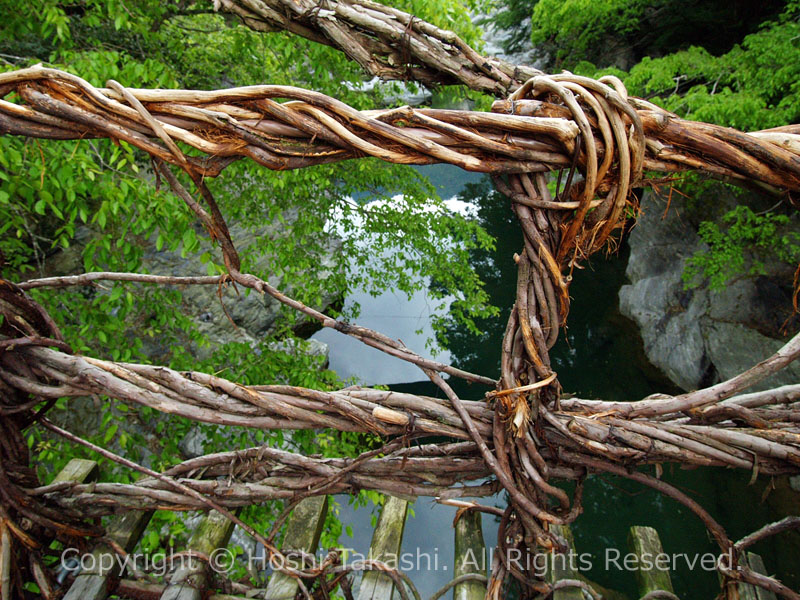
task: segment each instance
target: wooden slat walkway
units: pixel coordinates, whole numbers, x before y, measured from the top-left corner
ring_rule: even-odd
[[[117,560],[110,560],[111,556],[116,558],[117,554],[111,547],[105,544],[100,544],[92,551],[93,561],[87,561],[93,568],[81,572],[65,596],[63,600],[104,600],[121,574]],[[127,552],[132,551],[153,513],[129,512],[112,519],[107,529],[107,536]],[[97,474],[98,469],[96,461],[80,459],[74,459],[54,478],[53,483],[64,481],[85,481]]]
[[[740,600],[777,600],[776,594],[765,589],[747,584],[738,584],[738,588]],[[741,562],[748,566],[754,571],[763,575],[768,575],[763,560],[759,555],[751,552],[746,552],[746,555]]]
[[[454,578],[469,574],[487,575],[488,562],[482,529],[482,514],[474,509],[461,515],[456,524],[454,534]],[[485,583],[474,581],[469,581],[455,585],[453,593],[453,600],[483,600],[485,596],[487,587]]]
[[[73,458],[67,464],[54,478],[51,483],[59,483],[71,481],[80,483],[89,482],[96,480],[99,472],[98,466],[96,462],[92,460]]]
[[[282,546],[282,551],[287,552],[291,550],[300,551],[313,554],[317,549],[328,508],[328,501],[327,496],[317,496],[304,499],[293,510],[287,525],[287,529]],[[266,600],[284,600],[288,598],[294,598],[299,588],[297,580],[283,573],[277,572],[270,577],[266,593]],[[300,561],[293,561],[295,567],[302,566]]]
[[[169,584],[161,596],[161,600],[202,600],[206,595],[205,590],[208,584],[209,572],[209,566],[205,560],[197,557],[184,555],[181,559],[178,567],[173,573]],[[216,511],[212,510],[202,519],[192,535],[188,544],[187,549],[204,557],[211,557],[214,551],[227,545],[234,527],[233,523],[226,517]]]
[[[403,535],[407,513],[408,501],[391,496],[387,496],[376,527],[374,531],[368,558],[386,562],[397,566],[397,558],[400,554]],[[394,583],[388,575],[375,571],[364,571],[359,592],[358,600],[390,600],[394,587]]]
[[[559,525],[554,524],[550,526],[550,532],[555,534],[564,541],[567,547],[567,553],[563,555],[555,554],[551,554],[549,557],[546,581],[552,584],[564,579],[579,579],[579,574],[574,568],[572,557],[575,556],[575,547],[573,534],[569,526]],[[555,591],[553,595],[553,600],[583,600],[583,593],[580,588],[574,587],[566,587]]]
[[[550,583],[555,583],[561,580],[568,579],[577,580],[587,584],[605,600],[630,600],[626,595],[618,591],[607,588],[590,579],[578,568],[581,564],[578,553],[575,546],[574,537],[570,527],[566,525],[551,525],[550,530],[558,535],[567,544],[567,555],[550,555],[547,562],[548,567],[545,579]],[[553,596],[553,600],[585,600],[586,596],[580,587],[566,587],[556,590]],[[568,560],[571,555],[572,561]]]
[[[226,547],[234,525],[216,511],[211,511],[199,522],[187,547],[198,556],[185,555],[167,585],[119,579],[123,574],[117,561],[109,561],[107,557],[116,557],[116,552],[106,544],[100,544],[92,551],[94,568],[80,573],[64,596],[64,600],[103,600],[115,591],[121,596],[156,600],[247,600],[241,596],[217,594],[208,589],[209,567],[204,557],[210,557],[215,549]],[[471,573],[485,576],[488,565],[479,511],[466,511],[457,521],[454,532],[454,578]],[[299,503],[290,516],[283,545],[284,551],[295,550],[312,554],[316,552],[328,509],[327,496],[309,497]],[[397,566],[408,510],[408,501],[387,495],[372,540],[368,558]],[[106,535],[128,553],[133,551],[152,515],[151,511],[132,511],[111,519]],[[566,579],[576,579],[589,584],[607,600],[623,600],[625,596],[597,585],[576,570],[569,556],[550,555],[545,579],[552,583]],[[630,528],[628,540],[630,551],[639,557],[638,565],[664,552],[657,531],[649,527],[635,526]],[[363,572],[357,600],[392,600],[395,584],[388,575],[375,570]],[[640,596],[659,591],[674,593],[669,570],[638,569],[635,573]],[[97,464],[92,460],[72,459],[54,479],[53,483],[69,481],[86,482],[97,478]],[[276,571],[270,578],[263,596],[267,600],[286,600],[295,596],[299,588],[298,580]],[[483,600],[487,585],[479,581],[465,581],[453,587],[453,600]],[[777,600],[774,593],[742,583],[737,586],[741,600]],[[568,526],[551,525],[550,530],[564,540],[572,557],[576,555],[573,534]],[[575,586],[555,590],[552,600],[583,600],[585,594]],[[758,573],[767,574],[760,555],[749,552],[741,561]]]
[[[655,562],[656,557],[662,555],[664,551],[657,531],[651,527],[639,526],[634,526],[629,529],[628,543],[630,551],[638,557],[636,564],[642,566]],[[654,564],[652,569],[636,568],[635,573],[640,597],[652,592],[659,591],[674,592],[669,571],[659,568],[658,564]]]

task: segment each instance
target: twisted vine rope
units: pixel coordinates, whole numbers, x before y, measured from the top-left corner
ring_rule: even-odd
[[[403,80],[408,79],[430,86],[444,84],[463,83],[471,89],[486,92],[496,97],[508,96],[509,91],[536,74],[536,69],[512,64],[493,57],[481,56],[452,31],[443,30],[423,20],[395,8],[367,0],[340,2],[336,0],[213,0],[214,9],[238,16],[247,27],[260,32],[287,31],[315,42],[335,47],[373,76],[385,79]]]
[[[211,506],[232,518],[276,554],[272,539],[243,525],[228,509],[278,498],[296,501],[308,495],[373,490],[404,496],[432,495],[447,499],[507,491],[511,502],[502,517],[498,546],[515,545],[547,551],[562,547],[548,525],[571,523],[581,512],[581,483],[590,472],[609,472],[639,481],[686,505],[701,519],[720,545],[721,557],[754,541],[734,545],[720,525],[683,492],[631,467],[668,462],[702,466],[728,466],[769,474],[800,473],[800,384],[752,394],[739,393],[800,356],[800,336],[745,373],[710,388],[677,396],[618,403],[564,397],[547,356],[569,311],[569,284],[574,266],[604,245],[636,208],[632,188],[648,184],[644,171],[676,172],[693,169],[721,178],[751,182],[790,196],[800,190],[800,129],[797,125],[752,134],[685,120],[628,95],[622,83],[612,77],[597,81],[568,74],[534,76],[486,113],[407,108],[359,112],[324,94],[283,86],[259,86],[213,91],[127,89],[114,82],[99,90],[73,74],[36,67],[0,75],[0,133],[53,139],[109,138],[128,142],[153,157],[156,170],[192,210],[221,249],[228,272],[224,277],[165,277],[126,273],[98,273],[0,284],[0,393],[0,428],[0,514],[5,538],[13,538],[18,555],[15,586],[30,575],[47,578],[40,553],[52,537],[73,541],[103,534],[84,520],[120,509],[185,510]],[[517,259],[516,301],[503,339],[500,381],[424,359],[399,342],[372,330],[333,319],[292,299],[254,275],[240,272],[240,258],[223,216],[204,180],[244,157],[277,171],[366,156],[405,164],[444,162],[492,175],[496,187],[508,197],[522,227],[524,242]],[[418,366],[445,392],[448,400],[363,389],[323,392],[286,386],[243,386],[214,376],[72,355],[53,321],[23,290],[32,288],[83,285],[102,279],[161,284],[241,285],[272,296],[323,324]],[[137,483],[39,486],[29,463],[22,431],[36,422],[77,443],[90,444],[48,422],[45,413],[55,399],[96,393],[204,422],[258,429],[331,429],[377,433],[389,442],[354,459],[317,459],[264,447],[204,456],[157,474],[98,447],[92,449],[146,474]],[[507,575],[517,578],[534,593],[548,593],[553,587],[513,568],[497,551],[488,596],[498,598]],[[729,579],[749,581],[793,599],[799,596],[782,584],[720,559],[719,568]],[[496,387],[483,403],[460,400],[442,377],[443,373]],[[175,165],[190,175],[201,200],[183,187],[168,165]],[[462,442],[408,446],[407,441],[444,435]],[[572,498],[551,483],[559,478],[578,482]],[[289,574],[325,577],[333,563]],[[551,194],[546,174],[554,169],[566,174]],[[755,540],[782,530],[774,527],[755,534]],[[183,153],[178,141],[202,153]],[[473,503],[470,510],[493,510]]]

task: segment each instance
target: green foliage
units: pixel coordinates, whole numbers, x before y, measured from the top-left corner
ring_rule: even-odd
[[[410,294],[422,286],[427,277],[452,282],[464,278],[464,285],[456,285],[467,303],[482,312],[485,299],[458,244],[450,244],[450,262],[425,259],[435,247],[440,255],[452,232],[468,242],[488,243],[463,219],[449,215],[428,184],[411,169],[367,160],[288,173],[272,173],[244,160],[230,167],[213,191],[228,218],[252,229],[266,222],[286,221],[287,236],[257,236],[245,254],[269,257],[260,275],[278,275],[302,292],[306,303],[318,301],[326,288],[345,290],[364,286],[372,292],[390,286]],[[216,14],[191,14],[211,8],[207,3],[184,3],[181,8],[143,1],[130,8],[114,2],[89,2],[80,10],[51,1],[23,11],[5,27],[2,48],[11,57],[39,41],[33,60],[44,60],[81,74],[96,86],[113,77],[125,85],[207,87],[256,83],[294,84],[327,92],[358,108],[370,108],[383,101],[381,87],[369,95],[358,91],[361,75],[358,66],[330,48],[284,34],[259,35]],[[6,257],[3,275],[43,266],[47,255],[68,244],[83,223],[100,233],[83,252],[85,269],[137,269],[146,234],[155,233],[159,250],[164,243],[172,251],[183,241],[182,254],[200,251],[210,273],[217,272],[220,259],[189,226],[191,216],[171,194],[160,194],[142,184],[137,171],[148,172],[145,157],[123,145],[122,149],[105,142],[75,142],[70,156],[64,153],[64,144],[6,138],[0,147],[0,205],[2,229],[15,234],[0,241],[0,249]],[[469,43],[477,41],[478,31],[466,16],[479,5],[450,2],[412,4],[403,7],[460,32]],[[335,264],[322,266],[318,258],[326,253],[327,237],[320,234],[334,215],[341,222],[342,252],[334,253]],[[390,249],[400,238],[415,261],[403,261],[410,270],[400,271]],[[403,197],[397,204],[368,208],[352,199],[367,194],[380,198]],[[326,65],[326,69],[308,69],[308,65]]]
[[[277,277],[292,288],[297,299],[314,306],[331,290],[349,291],[360,287],[377,294],[389,287],[411,294],[433,281],[440,300],[454,294],[466,322],[490,311],[483,287],[468,262],[470,248],[491,246],[493,240],[474,222],[449,212],[428,182],[409,167],[362,160],[276,174],[245,160],[234,164],[211,187],[228,221],[236,223],[243,268],[263,277]],[[19,2],[0,0],[0,71],[41,63],[74,72],[99,87],[111,78],[131,87],[179,87],[207,89],[269,82],[320,90],[362,110],[382,106],[396,89],[379,85],[370,93],[359,91],[364,77],[359,67],[336,50],[286,34],[256,34],[228,16],[212,13],[212,3],[105,0]],[[221,257],[181,201],[169,192],[155,189],[148,156],[126,144],[100,140],[65,142],[0,137],[0,276],[13,280],[52,273],[53,269],[139,271],[148,247],[199,257],[209,274],[221,272]],[[34,290],[33,296],[49,310],[75,351],[120,361],[155,362],[176,368],[214,373],[244,384],[272,382],[329,390],[344,385],[335,374],[322,368],[322,358],[310,356],[290,329],[296,314],[287,311],[284,327],[254,344],[234,343],[212,346],[185,312],[180,291],[142,284],[108,283],[61,290]],[[94,443],[160,470],[183,460],[180,442],[188,435],[197,435],[207,453],[262,444],[326,456],[355,456],[379,443],[372,435],[303,431],[293,434],[216,426],[160,414],[152,409],[102,398],[59,400],[48,416]],[[45,481],[75,456],[99,460],[102,481],[129,482],[139,476],[81,447],[73,447],[32,427],[27,434],[32,458]],[[478,46],[481,34],[468,17],[481,9],[481,0],[424,2],[409,0],[399,7],[460,34],[467,43]],[[183,517],[158,510],[143,538],[140,551],[153,552],[184,544],[188,534]],[[242,518],[260,531],[268,531],[281,506],[274,502],[242,511]],[[323,543],[333,547],[344,529],[333,513],[326,522]],[[65,264],[59,251],[80,245],[75,264]],[[376,495],[361,493],[355,503],[376,502]],[[18,102],[13,94],[3,99]]]
[[[267,221],[286,228],[287,236],[255,236],[245,253],[246,268],[252,268],[255,256],[265,256],[259,276],[279,276],[301,292],[303,302],[317,303],[327,288],[343,290],[363,287],[375,293],[389,286],[411,294],[432,278],[458,290],[463,302],[481,312],[486,298],[466,260],[465,250],[471,243],[491,243],[470,223],[446,211],[431,187],[411,169],[367,160],[288,173],[271,173],[245,160],[230,167],[214,191],[227,217],[253,230]],[[369,95],[357,91],[361,76],[358,66],[329,48],[283,34],[259,35],[217,14],[193,14],[210,9],[210,4],[141,2],[129,7],[118,2],[86,2],[79,7],[50,0],[4,11],[13,16],[3,25],[2,50],[7,69],[39,60],[77,72],[97,86],[112,78],[125,85],[207,87],[264,82],[300,85],[326,91],[359,108],[370,108],[383,101],[380,89]],[[84,269],[137,270],[147,238],[155,234],[157,249],[181,250],[182,255],[199,252],[210,274],[219,271],[220,258],[190,226],[191,216],[176,198],[142,183],[141,175],[149,172],[145,157],[124,144],[116,146],[107,141],[51,142],[6,138],[0,139],[0,227],[3,276],[45,268],[49,254],[69,246],[78,233],[91,239],[83,252]],[[114,286],[112,294],[58,294],[67,321],[74,317],[82,351],[114,352],[104,340],[120,339],[124,318],[129,324],[146,322],[158,325],[143,331],[175,342],[189,334],[190,321],[168,317],[181,311],[177,300],[153,291],[139,293],[136,286]],[[457,31],[469,42],[477,41],[477,29],[469,22],[467,10],[478,5],[448,2],[404,6]],[[333,217],[339,220],[343,251],[333,253],[335,264],[320,265],[330,240],[322,232]],[[368,194],[388,200],[394,195],[403,199],[377,206],[351,200]],[[127,337],[121,357],[135,356],[142,343]],[[402,258],[392,251],[399,241],[409,248]],[[326,69],[309,69],[308,64],[324,64]],[[50,306],[55,297],[42,298]]]
[[[569,69],[578,74],[597,78],[608,73],[621,77],[631,95],[643,97],[687,119],[715,123],[744,131],[771,128],[800,120],[800,1],[751,3],[648,0],[590,2],[586,0],[510,0],[501,18],[529,8],[532,16],[532,42],[539,50],[549,54],[550,65]],[[777,235],[785,217],[772,213],[757,215],[744,205],[725,216],[720,223],[703,222],[698,231],[710,249],[690,259],[684,279],[697,283],[699,274],[708,278],[712,287],[720,287],[734,275],[762,273],[764,261],[796,261],[795,236]],[[710,198],[714,184],[690,176],[682,187],[683,195]],[[627,71],[611,65],[627,62],[621,58],[636,59]],[[702,36],[694,34],[697,27],[703,30]],[[702,46],[690,45],[700,38]]]
[[[520,52],[529,48],[531,35],[531,15],[538,0],[506,0],[499,2],[491,14],[481,18],[478,22],[503,32],[504,37],[501,43],[505,52],[510,53]]]
[[[800,116],[800,101],[797,94],[800,71],[800,2],[792,0],[776,19],[763,22],[758,31],[750,34],[724,53],[715,54],[705,47],[693,46],[658,58],[644,57],[627,72],[614,68],[599,69],[585,59],[565,65],[580,74],[598,77],[610,73],[621,77],[631,94],[649,99],[655,103],[688,119],[710,122],[745,130],[768,128],[795,122]]]
[[[527,49],[526,42],[532,43],[540,58],[550,70],[572,69],[583,59],[604,66],[629,67],[646,56],[659,57],[683,49],[696,40],[702,40],[704,48],[715,55],[725,53],[744,36],[753,31],[759,23],[778,14],[786,3],[779,0],[768,0],[758,3],[742,0],[718,1],[694,0],[503,0],[495,14],[488,19],[497,28],[506,31],[504,46],[508,53]]]
[[[767,128],[795,122],[800,114],[800,101],[798,97],[798,76],[800,72],[800,23],[796,22],[796,7],[790,7],[780,20],[766,24],[760,31],[744,38],[743,42],[724,55],[714,56],[703,48],[695,47],[658,59],[645,59],[633,68],[624,79],[631,93],[645,97],[686,118],[711,122],[744,130]]]
[[[766,274],[764,262],[767,257],[790,263],[800,262],[800,232],[788,230],[791,222],[788,216],[774,213],[756,214],[748,206],[738,206],[722,218],[722,228],[718,223],[706,221],[700,224],[699,235],[708,246],[707,250],[696,252],[688,261],[682,277],[687,287],[695,287],[701,283],[702,278],[708,278],[710,289],[722,289],[729,280],[744,273],[751,275]]]
[[[587,56],[610,39],[624,37],[637,30],[646,8],[653,3],[648,0],[607,0],[603,1],[589,0],[540,0],[535,4],[531,17],[531,40],[535,47],[546,44],[547,49],[554,51],[556,64],[573,63],[578,58]]]

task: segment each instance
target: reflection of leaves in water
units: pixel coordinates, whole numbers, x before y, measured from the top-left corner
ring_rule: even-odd
[[[675,394],[678,390],[647,362],[636,326],[618,312],[618,291],[626,282],[627,244],[622,243],[618,254],[608,257],[598,252],[584,269],[576,271],[570,288],[571,306],[568,326],[549,355],[565,389],[584,397],[597,397],[613,400],[635,400],[657,391]],[[652,490],[621,478],[603,475],[589,477],[584,494],[584,514],[573,524],[577,553],[590,552],[593,568],[584,574],[601,584],[637,597],[633,574],[605,566],[606,548],[627,552],[628,528],[632,525],[647,525],[658,529],[666,553],[672,555],[685,553],[692,557],[717,550],[700,522],[683,507]],[[506,199],[494,191],[487,179],[480,183],[467,185],[458,199],[475,204],[480,225],[497,240],[495,251],[471,250],[470,262],[484,282],[492,304],[500,308],[500,315],[476,321],[482,333],[472,334],[449,319],[446,330],[454,366],[495,377],[499,372],[500,347],[505,326],[514,298],[516,271],[513,254],[522,250],[522,233]],[[715,469],[685,470],[666,465],[663,478],[695,498],[737,538],[777,517],[760,498],[763,483],[748,486],[749,473]],[[715,574],[698,568],[691,570],[679,560],[672,579],[679,597],[712,597],[719,590]],[[787,541],[779,537],[772,543],[758,547],[768,565],[779,570],[788,584],[795,576],[796,562],[785,549]],[[450,380],[456,392],[465,399],[479,397],[486,389]],[[440,396],[438,388],[411,383],[400,390]],[[508,590],[508,597],[519,592]]]
[[[474,204],[477,208],[476,217],[483,228],[496,239],[496,248],[490,252],[478,248],[470,250],[470,262],[484,283],[492,305],[500,308],[500,314],[475,320],[481,334],[471,333],[451,318],[447,319],[444,329],[448,347],[452,354],[454,364],[460,368],[493,376],[499,373],[500,348],[504,329],[514,298],[514,285],[509,283],[516,281],[516,270],[512,255],[522,249],[522,238],[518,223],[510,208],[508,200],[493,189],[487,176],[479,184],[468,183],[458,196],[459,200]]]
[[[576,271],[570,290],[572,300],[568,328],[560,331],[559,340],[550,353],[552,363],[565,389],[586,397],[601,397],[611,400],[634,400],[657,391],[669,392],[675,389],[644,358],[638,333],[633,324],[618,312],[618,290],[625,282],[624,272],[627,260],[627,246],[623,245],[618,255],[607,257],[602,253],[596,254],[584,269]],[[492,304],[500,308],[500,314],[475,321],[482,332],[475,335],[457,324],[454,318],[447,319],[445,333],[454,364],[460,368],[493,376],[498,374],[502,337],[514,297],[517,273],[513,255],[522,251],[523,243],[520,227],[507,199],[493,189],[488,178],[484,178],[479,184],[466,184],[458,199],[476,205],[479,224],[498,241],[494,250],[471,249],[470,256],[472,266],[485,283]]]

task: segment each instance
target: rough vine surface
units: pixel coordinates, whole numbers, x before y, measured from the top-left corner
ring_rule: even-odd
[[[232,509],[282,497],[293,505],[305,496],[371,489],[400,496],[475,497],[506,490],[510,502],[502,518],[487,597],[500,599],[507,578],[518,578],[527,597],[552,592],[552,586],[502,560],[508,547],[543,553],[564,548],[549,525],[570,523],[581,514],[582,483],[590,473],[609,472],[651,486],[694,511],[719,545],[724,595],[735,598],[735,581],[746,581],[792,599],[800,596],[779,582],[736,564],[739,553],[760,539],[799,525],[800,518],[773,524],[735,543],[703,508],[680,491],[637,467],[670,462],[696,466],[723,466],[776,475],[800,473],[800,384],[749,394],[744,390],[800,356],[800,335],[748,371],[712,387],[676,396],[659,395],[625,403],[564,397],[547,355],[568,315],[571,274],[579,262],[605,245],[637,208],[631,189],[649,184],[643,173],[694,170],[719,178],[757,185],[790,196],[800,191],[800,125],[751,134],[681,119],[643,100],[629,97],[620,80],[546,74],[481,57],[456,37],[402,12],[369,2],[312,4],[220,1],[219,7],[240,15],[248,26],[263,30],[285,29],[344,50],[373,74],[432,83],[457,81],[500,96],[491,113],[405,108],[360,112],[322,93],[270,85],[212,91],[127,89],[112,81],[102,90],[69,73],[37,66],[0,75],[0,133],[52,139],[109,138],[128,142],[152,156],[156,172],[191,209],[223,252],[227,274],[220,277],[170,277],[131,273],[95,273],[18,282],[0,281],[0,523],[3,600],[19,595],[26,580],[52,590],[42,554],[53,538],[73,545],[103,535],[88,519],[123,510],[213,508],[235,521],[277,556],[273,535],[255,531],[237,518]],[[444,162],[491,174],[497,189],[507,196],[525,236],[517,260],[516,301],[502,342],[500,374],[472,374],[422,357],[401,343],[370,329],[336,320],[293,300],[254,275],[241,272],[236,245],[205,181],[242,157],[279,171],[369,155],[405,165]],[[418,366],[443,390],[448,400],[359,388],[328,392],[278,385],[245,386],[215,376],[74,355],[45,308],[31,300],[25,289],[90,284],[99,280],[247,287],[272,296],[322,324]],[[160,474],[96,447],[47,421],[46,412],[56,398],[99,394],[203,422],[261,429],[330,429],[376,433],[387,441],[384,447],[355,458],[317,459],[263,446],[192,458]],[[41,426],[145,474],[136,483],[58,484],[42,487],[29,463],[24,431]],[[486,402],[460,400],[442,376],[447,375],[487,385]],[[289,575],[332,579],[342,574],[333,561],[312,561],[303,570],[285,569]],[[571,497],[552,484],[558,479],[578,482]],[[172,170],[177,167],[189,176],[195,188],[187,191]],[[546,183],[552,171],[559,171],[556,195]],[[425,443],[432,436],[453,438],[451,443]],[[497,511],[472,502],[468,510]],[[199,151],[187,156],[176,141]]]

